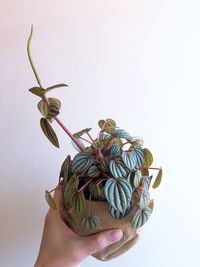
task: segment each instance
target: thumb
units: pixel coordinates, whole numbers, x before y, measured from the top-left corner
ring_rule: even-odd
[[[95,234],[85,237],[82,240],[82,249],[83,257],[86,257],[98,251],[103,249],[109,245],[118,241],[122,238],[123,234],[123,233],[121,230],[117,229],[111,229],[113,230],[109,230]]]

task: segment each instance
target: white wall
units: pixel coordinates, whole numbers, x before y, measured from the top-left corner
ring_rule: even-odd
[[[32,22],[36,28],[32,45],[32,52],[44,86],[48,86],[61,82],[69,83],[70,87],[56,90],[52,95],[61,99],[63,106],[60,119],[74,132],[86,127],[93,127],[93,137],[98,130],[97,121],[102,118],[110,117],[115,119],[121,127],[136,135],[142,136],[145,142],[145,146],[152,150],[155,160],[154,165],[163,167],[164,179],[161,187],[156,191],[152,191],[151,195],[155,200],[155,209],[151,219],[144,227],[141,241],[132,249],[122,256],[108,263],[101,263],[91,257],[84,261],[82,266],[109,266],[144,267],[148,266],[159,267],[200,266],[199,252],[199,179],[199,136],[200,40],[200,18],[199,13],[200,5],[198,0],[170,0],[166,1],[154,0],[150,1],[144,0],[106,0],[96,1],[92,0],[24,1],[0,0],[0,91],[1,102],[0,106],[1,122],[0,138],[1,142],[0,165],[0,266],[8,267],[15,266],[23,267],[32,266],[36,258],[40,241],[44,218],[47,208],[44,198],[44,190],[53,188],[57,181],[60,166],[66,154],[75,154],[69,140],[60,128],[55,126],[61,145],[59,150],[50,145],[43,135],[39,127],[40,114],[36,109],[37,99],[26,90],[36,84],[26,54],[26,43]]]

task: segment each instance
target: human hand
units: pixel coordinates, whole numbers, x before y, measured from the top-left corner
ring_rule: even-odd
[[[46,214],[41,243],[37,260],[34,267],[78,267],[80,262],[85,258],[90,255],[107,246],[120,240],[123,235],[122,231],[118,229],[108,230],[100,233],[85,237],[81,237],[76,234],[64,223],[62,213],[64,206],[62,195],[60,189],[57,187],[54,194],[54,198],[57,208],[55,210],[50,208]]]

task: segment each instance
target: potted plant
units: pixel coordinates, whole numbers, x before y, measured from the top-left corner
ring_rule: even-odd
[[[30,63],[38,84],[36,87],[32,87],[29,91],[35,95],[41,98],[37,106],[42,116],[40,123],[43,132],[48,139],[54,146],[59,147],[59,142],[56,134],[51,125],[55,121],[59,124],[69,137],[77,153],[73,159],[68,155],[62,164],[59,176],[58,185],[61,189],[65,205],[65,209],[63,214],[66,224],[79,235],[89,235],[104,230],[114,228],[120,228],[123,232],[123,238],[119,241],[96,253],[93,256],[100,260],[109,260],[120,255],[126,251],[137,242],[137,230],[146,223],[153,211],[154,201],[150,198],[149,189],[154,176],[149,173],[152,169],[158,171],[152,187],[157,188],[161,182],[162,174],[162,168],[152,168],[153,156],[149,149],[143,147],[143,142],[142,138],[133,136],[125,130],[120,128],[112,118],[97,121],[100,129],[96,138],[92,137],[91,132],[91,128],[87,128],[72,134],[63,124],[58,117],[60,112],[61,104],[60,100],[46,96],[48,92],[57,88],[67,86],[66,84],[59,84],[45,88],[42,85],[30,54],[30,45],[33,32],[33,26],[27,44],[27,50]],[[54,189],[49,191],[45,190],[45,197],[50,207],[55,210],[56,206],[51,194]]]

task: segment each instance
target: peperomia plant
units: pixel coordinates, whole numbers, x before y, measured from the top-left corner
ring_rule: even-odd
[[[61,104],[59,99],[47,97],[48,92],[57,88],[67,86],[66,84],[59,84],[45,88],[42,85],[30,54],[30,45],[33,32],[32,26],[27,45],[28,57],[38,84],[38,86],[29,89],[30,92],[41,98],[37,106],[42,116],[40,123],[43,132],[48,139],[54,146],[59,147],[59,142],[56,134],[51,125],[55,120],[58,123],[71,139],[72,144],[78,152],[72,160],[69,154],[64,161],[61,167],[58,184],[62,191],[65,205],[64,216],[67,222],[71,225],[77,224],[70,213],[74,210],[79,214],[83,214],[87,202],[89,206],[92,200],[108,202],[108,211],[111,216],[117,219],[123,218],[132,211],[132,227],[137,229],[144,225],[152,213],[154,203],[149,194],[149,190],[153,177],[149,174],[149,170],[156,170],[158,172],[152,187],[157,188],[161,182],[162,174],[162,168],[152,168],[153,156],[149,149],[143,147],[143,140],[139,137],[133,136],[126,131],[117,126],[116,122],[112,119],[99,120],[98,125],[100,129],[98,134],[95,140],[90,133],[92,128],[87,128],[72,134],[63,124],[58,117],[60,112]],[[83,217],[81,221],[83,226],[87,229],[94,229],[98,227],[101,222],[97,216],[91,215],[91,211],[89,207],[88,215]],[[51,196],[53,190],[45,191],[46,199],[51,208],[56,208],[55,202]]]

